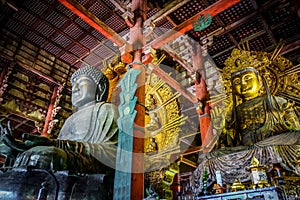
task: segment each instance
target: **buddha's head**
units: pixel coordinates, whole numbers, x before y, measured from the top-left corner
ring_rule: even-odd
[[[72,104],[77,108],[79,108],[94,102],[106,101],[108,96],[109,83],[107,78],[106,77],[101,71],[101,70],[93,66],[85,66],[87,67],[80,68],[73,74],[71,78],[72,88]]]
[[[260,95],[260,92],[262,85],[258,72],[255,69],[251,68],[246,68],[242,70],[237,72],[236,72],[231,75],[231,82],[232,88],[234,91],[236,95],[240,96],[243,100],[244,101],[250,100]]]

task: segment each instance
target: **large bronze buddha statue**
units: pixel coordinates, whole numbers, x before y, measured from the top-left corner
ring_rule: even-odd
[[[295,104],[291,99],[286,98],[288,93],[294,98],[293,94],[285,92],[280,93],[279,90],[291,90],[288,92],[293,92],[298,87],[293,88],[289,83],[288,78],[278,73],[284,71],[295,71],[296,69],[287,59],[263,52],[254,52],[238,49],[234,49],[231,55],[225,62],[225,66],[221,71],[222,80],[224,84],[226,92],[226,99],[227,105],[222,108],[215,107],[212,116],[216,133],[214,139],[215,148],[211,152],[200,154],[199,159],[200,163],[193,176],[193,183],[196,193],[201,192],[202,188],[201,178],[204,170],[208,171],[213,180],[215,176],[215,171],[221,171],[223,180],[227,183],[232,183],[237,177],[241,182],[250,180],[250,173],[245,171],[245,167],[250,163],[252,157],[258,158],[261,163],[266,165],[279,164],[287,170],[298,173],[293,163],[297,160],[296,151],[300,151],[300,125]],[[300,83],[296,77],[295,81],[294,86]],[[275,96],[276,92],[282,94],[281,96]]]
[[[108,80],[98,68],[92,66],[89,66],[78,69],[71,77],[72,87],[72,105],[78,109],[65,122],[57,139],[51,139],[28,134],[24,134],[22,143],[16,140],[12,137],[11,129],[1,127],[2,141],[10,148],[20,152],[13,166],[14,167],[24,167],[31,166],[48,170],[66,170],[77,173],[105,173],[107,166],[114,169],[118,128],[116,122],[118,116],[116,108],[111,104],[106,102],[108,94],[109,84]]]

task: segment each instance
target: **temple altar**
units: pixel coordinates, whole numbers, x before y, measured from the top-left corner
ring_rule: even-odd
[[[285,194],[283,193],[282,189],[281,189],[277,187],[268,187],[270,188],[254,189],[245,191],[231,192],[226,193],[222,194],[218,194],[212,195],[207,196],[195,197],[196,200],[231,200],[235,199],[246,200],[255,199],[266,200],[270,199],[277,200],[286,200]]]

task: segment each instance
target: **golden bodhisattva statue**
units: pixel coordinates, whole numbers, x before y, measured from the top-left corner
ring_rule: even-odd
[[[270,166],[274,164],[280,164],[284,169],[296,174],[299,173],[294,164],[297,159],[295,152],[300,151],[300,126],[298,112],[300,101],[300,83],[297,74],[300,71],[299,66],[293,66],[290,61],[278,55],[279,51],[272,53],[250,51],[238,49],[234,49],[229,57],[225,62],[225,67],[220,70],[226,93],[219,102],[226,102],[226,106],[223,107],[216,103],[213,109],[212,117],[215,133],[210,149],[214,146],[213,150],[207,153],[199,153],[199,165],[193,174],[192,183],[195,194],[199,194],[203,193],[203,182],[201,178],[203,174],[203,169],[208,169],[210,178],[214,181],[216,176],[215,172],[220,170],[223,182],[232,185],[237,178],[240,182],[246,182],[251,180],[251,174],[244,170],[255,156],[260,162],[265,165]]]
[[[294,106],[294,102],[278,96],[274,96],[271,92],[268,83],[269,74],[267,66],[271,64],[267,56],[258,58],[258,56],[248,51],[234,49],[231,56],[226,60],[222,75],[228,94],[232,95],[227,111],[226,116],[213,116],[218,120],[224,120],[220,127],[222,127],[220,140],[221,146],[247,146],[257,144],[265,145],[295,144],[299,141],[300,133],[296,130],[300,130],[299,118],[296,113]],[[284,136],[266,140],[266,139],[284,133]]]

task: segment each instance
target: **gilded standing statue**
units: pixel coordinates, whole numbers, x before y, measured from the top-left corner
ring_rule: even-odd
[[[22,143],[14,139],[10,127],[4,128],[1,125],[1,136],[3,143],[12,149],[19,152],[13,167],[26,167],[30,166],[48,170],[67,170],[71,172],[82,173],[105,173],[108,167],[113,169],[115,161],[118,129],[116,121],[118,117],[116,108],[111,104],[106,102],[108,95],[109,84],[108,80],[98,68],[91,66],[87,66],[77,70],[71,77],[72,87],[72,104],[78,110],[65,121],[57,139],[51,139],[34,135],[24,134]]]

